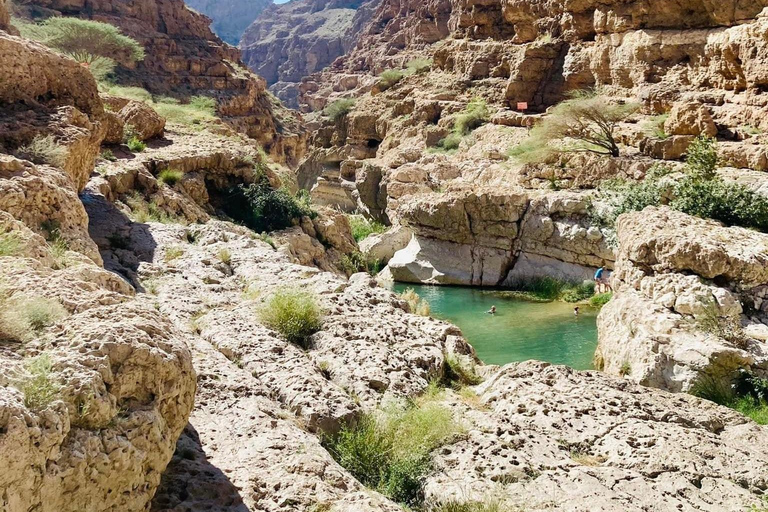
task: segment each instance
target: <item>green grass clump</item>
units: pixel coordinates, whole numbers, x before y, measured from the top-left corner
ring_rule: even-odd
[[[108,161],[113,162],[115,162],[117,159],[112,150],[110,149],[103,149],[101,153],[101,158]]]
[[[431,401],[427,400],[403,406],[395,406],[363,416],[355,425],[343,429],[338,435],[326,440],[326,446],[335,459],[364,485],[377,490],[394,501],[413,507],[419,507],[423,502],[423,484],[426,476],[433,470],[430,453],[460,434],[463,429],[453,418],[451,411]]]
[[[335,101],[326,106],[322,113],[334,122],[345,116],[352,111],[355,105],[355,100],[350,98],[344,98]]]
[[[463,139],[462,135],[458,133],[450,133],[444,138],[440,139],[437,145],[437,149],[447,152],[454,152],[459,148],[461,143]]]
[[[164,211],[153,201],[147,202],[138,192],[134,192],[133,194],[124,199],[125,204],[129,207],[131,211],[130,215],[132,220],[139,223],[155,222],[164,224],[179,223],[184,223],[185,219],[180,217],[176,217]]]
[[[761,425],[768,425],[768,404],[765,400],[756,401],[750,398],[742,397],[731,402],[728,406],[732,408]]]
[[[520,278],[511,283],[511,287],[517,298],[539,302],[550,302],[560,300],[567,302],[580,302],[588,299],[593,296],[595,288],[594,282],[588,281],[577,283],[567,281],[547,276],[542,277]]]
[[[433,64],[433,60],[428,58],[415,58],[407,62],[406,67],[406,74],[410,75],[413,74],[419,74],[427,72],[430,70]]]
[[[7,256],[15,256],[21,253],[22,243],[20,237],[15,233],[10,232],[6,233],[0,234],[0,257]]]
[[[492,499],[487,499],[482,501],[459,501],[453,500],[432,504],[426,508],[426,512],[505,512],[498,500]]]
[[[310,337],[321,329],[323,324],[323,312],[314,293],[296,289],[284,288],[275,292],[259,310],[259,319],[267,327],[277,332],[287,341],[306,349],[310,347],[311,343]]]
[[[701,374],[688,392],[693,395],[735,410],[759,424],[764,425],[768,424],[768,380],[757,377],[748,372],[740,370],[737,377],[733,379],[718,377],[707,374]]]
[[[359,242],[363,240],[372,234],[379,234],[385,232],[388,228],[383,224],[366,218],[362,215],[348,215],[347,217],[350,224],[352,234],[355,240]]]
[[[184,173],[178,170],[170,169],[165,169],[159,173],[157,178],[160,183],[165,184],[172,187],[182,179],[184,175]]]
[[[431,307],[428,301],[421,299],[414,289],[409,288],[398,295],[400,299],[405,301],[408,305],[408,309],[410,313],[427,317],[431,315]]]
[[[183,247],[177,246],[168,247],[165,251],[164,262],[168,263],[178,259],[184,255],[185,251]]]
[[[607,304],[612,298],[612,292],[606,292],[604,293],[596,294],[589,299],[589,305],[596,308],[601,308]]]
[[[19,147],[16,151],[16,156],[22,159],[28,160],[36,164],[44,164],[56,167],[62,167],[66,162],[67,152],[67,148],[57,143],[52,135],[43,136],[38,134],[29,144]]]
[[[143,152],[146,148],[146,144],[142,141],[136,136],[132,136],[126,140],[126,145],[130,151],[138,153]]]
[[[24,405],[30,409],[35,410],[42,410],[52,403],[57,397],[62,387],[51,377],[52,369],[52,362],[49,354],[42,354],[24,363],[24,367],[28,375],[19,381],[19,388],[22,392],[24,396]]]
[[[482,378],[476,372],[474,362],[470,360],[466,361],[454,354],[445,354],[443,365],[443,379],[442,384],[446,387],[451,387],[455,389],[460,389],[464,386],[473,386],[482,383]]]
[[[0,299],[0,341],[13,342],[19,343],[29,341],[45,329],[65,317],[67,313],[59,301],[42,297],[30,296],[23,296]]]
[[[377,84],[380,91],[385,91],[393,87],[398,83],[405,77],[404,71],[391,69],[383,72],[379,75],[379,80]]]
[[[217,107],[216,99],[204,96],[195,96],[190,98],[187,103],[182,102],[174,98],[166,97],[159,98],[150,105],[158,112],[156,113],[165,118],[167,122],[182,125],[203,127],[206,123],[217,121],[216,111]]]
[[[454,127],[455,134],[463,135],[467,135],[477,128],[488,122],[490,118],[490,115],[487,104],[482,98],[473,98],[464,110],[455,118]]]
[[[668,113],[664,114],[658,115],[653,117],[646,123],[645,127],[645,131],[647,135],[660,139],[665,139],[670,136],[665,132],[665,123],[669,117]]]

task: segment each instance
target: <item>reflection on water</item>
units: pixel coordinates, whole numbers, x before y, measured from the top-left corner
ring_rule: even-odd
[[[489,364],[504,364],[532,359],[567,365],[580,370],[593,369],[592,360],[597,343],[596,310],[582,305],[579,317],[573,315],[574,305],[562,303],[533,303],[501,297],[487,290],[457,287],[420,286],[399,283],[394,286],[397,293],[411,287],[424,299],[429,301],[434,317],[450,321],[461,328],[466,338],[475,348],[480,359]],[[497,305],[497,315],[491,315],[486,313],[493,305]]]

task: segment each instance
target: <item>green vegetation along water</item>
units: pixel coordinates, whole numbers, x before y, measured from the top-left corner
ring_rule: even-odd
[[[504,364],[534,359],[569,366],[581,370],[593,369],[592,361],[597,343],[596,309],[581,305],[581,313],[577,318],[573,312],[574,305],[560,302],[546,303],[536,303],[507,298],[486,289],[413,285],[397,283],[394,288],[399,293],[410,287],[431,304],[432,316],[449,321],[460,327],[468,341],[474,346],[480,359],[489,364]],[[497,315],[491,315],[486,313],[494,304],[497,308]]]

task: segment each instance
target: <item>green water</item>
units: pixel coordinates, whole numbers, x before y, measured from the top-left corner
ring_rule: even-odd
[[[534,359],[569,366],[581,370],[593,369],[592,361],[597,343],[596,309],[581,305],[581,313],[577,318],[573,312],[574,305],[559,302],[549,303],[534,303],[501,297],[491,291],[472,288],[454,287],[422,286],[397,283],[394,290],[399,292],[412,287],[421,297],[429,302],[432,310],[432,316],[449,321],[460,327],[466,339],[475,347],[478,357],[486,363],[500,365]],[[497,308],[497,315],[491,315],[486,313],[495,304]]]

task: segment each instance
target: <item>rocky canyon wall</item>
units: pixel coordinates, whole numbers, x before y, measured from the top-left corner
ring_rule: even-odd
[[[267,81],[272,91],[285,103],[294,108],[298,108],[298,85],[303,77],[321,70],[332,63],[335,59],[347,53],[356,42],[358,33],[369,20],[373,10],[380,0],[358,0],[350,1],[328,0],[302,0],[279,5],[271,5],[250,25],[243,35],[240,45],[242,49],[244,62]]]

